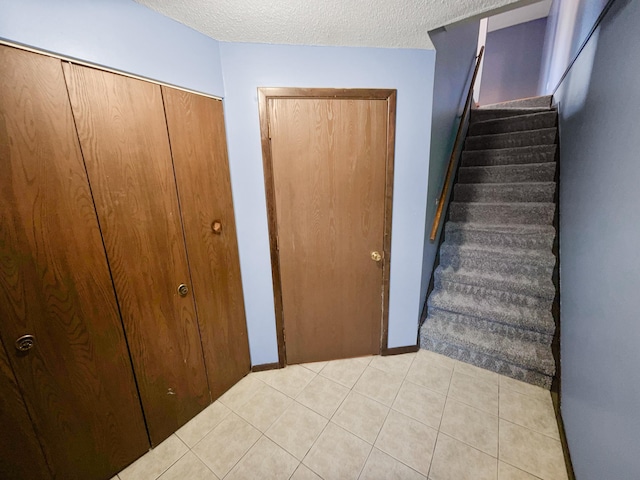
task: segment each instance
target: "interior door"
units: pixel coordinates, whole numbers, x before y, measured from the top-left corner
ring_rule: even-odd
[[[49,57],[0,46],[0,243],[0,334],[48,462],[56,478],[73,479],[108,478],[149,449],[149,443],[91,194],[79,146],[60,61]],[[21,434],[2,422],[2,436],[13,439]],[[34,469],[42,468],[35,455],[30,461]],[[27,439],[15,439],[16,446]]]
[[[222,101],[163,86],[162,90],[173,157],[187,247],[190,263],[198,268],[192,268],[193,288],[212,398],[216,399],[248,373],[250,369],[250,361],[230,179]]]
[[[270,144],[277,228],[277,239],[287,364],[309,362],[380,353],[383,314],[385,253],[385,203],[389,110],[388,101],[379,99],[321,98],[270,98],[268,107]]]
[[[73,112],[110,264],[151,439],[154,446],[166,438],[210,403],[210,397],[190,280],[174,174],[160,86],[147,82],[77,65],[64,64]]]

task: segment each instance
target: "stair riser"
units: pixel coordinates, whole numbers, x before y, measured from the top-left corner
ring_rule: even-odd
[[[540,250],[551,250],[555,235],[553,234],[544,234],[530,235],[492,232],[479,230],[446,230],[445,237],[448,244],[475,244],[494,247],[522,248]]]
[[[546,96],[539,96],[523,98],[486,105],[480,107],[480,110],[502,109],[509,108],[515,109],[522,108],[551,108],[552,98],[551,94]]]
[[[435,288],[447,290],[449,292],[462,294],[479,298],[489,299],[491,301],[507,303],[532,309],[540,310],[542,314],[551,309],[553,299],[548,299],[511,292],[486,288],[482,286],[472,285],[449,281],[436,276],[434,284]]]
[[[490,298],[482,298],[482,304],[471,302],[471,296],[467,297],[464,303],[452,297],[443,297],[447,292],[434,290],[428,301],[428,307],[459,314],[478,317],[484,320],[500,323],[516,328],[532,330],[547,335],[553,335],[555,326],[550,312],[526,309],[512,304],[508,310],[503,309],[504,303]],[[481,301],[474,297],[474,301]]]
[[[529,114],[549,112],[549,108],[540,108],[538,109],[488,109],[484,110],[480,109],[475,109],[471,111],[470,120],[470,124],[487,121],[510,118]]]
[[[511,148],[554,144],[556,140],[557,130],[555,129],[542,130],[485,136],[469,137],[465,140],[465,150],[477,150],[494,149]]]
[[[432,351],[491,371],[531,384],[547,389],[551,388],[552,377],[508,363],[493,357],[435,340],[436,339],[424,338],[420,336],[420,348]]]
[[[458,175],[458,183],[463,184],[473,183],[477,184],[484,183],[491,183],[495,184],[506,183],[531,183],[554,182],[556,163],[544,163],[542,164],[519,165],[507,166],[477,167],[460,167]],[[533,199],[528,201],[534,201]]]
[[[434,274],[434,284],[439,285],[441,281],[447,281],[479,286],[491,289],[506,291],[519,294],[542,298],[551,304],[555,297],[555,288],[550,277],[532,278],[516,277],[512,276],[504,278],[496,278],[493,276],[486,276],[488,272],[482,272],[484,276],[479,273],[475,275],[471,272],[459,271],[455,271],[438,266]],[[523,279],[518,282],[518,278]]]
[[[444,268],[451,267],[455,269],[464,268],[464,269],[486,271],[511,275],[524,275],[539,278],[551,278],[553,273],[553,267],[519,263],[516,261],[507,261],[497,258],[484,258],[468,257],[456,255],[441,254],[440,259],[440,263]]]
[[[547,128],[552,128],[556,126],[556,120],[557,116],[555,112],[549,112],[540,114],[523,116],[524,117],[513,117],[506,119],[500,119],[477,123],[470,126],[469,132],[469,136],[518,132],[518,131],[537,130]]]
[[[463,151],[461,163],[461,167],[482,166],[491,166],[508,165],[555,162],[555,145],[550,146],[534,147],[528,147],[518,150],[471,150]]]
[[[555,189],[555,184],[544,184],[498,185],[464,184],[460,183],[455,185],[454,194],[454,200],[458,202],[486,202],[490,203],[517,202],[553,202]]]
[[[551,225],[553,221],[554,213],[555,208],[553,204],[529,204],[525,203],[519,204],[500,204],[462,203],[452,202],[450,205],[450,220],[456,222],[461,222],[495,224],[497,223],[510,225],[514,224],[537,225]]]

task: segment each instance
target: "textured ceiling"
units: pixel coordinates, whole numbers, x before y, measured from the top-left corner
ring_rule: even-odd
[[[496,10],[507,5],[531,3],[531,0],[134,0],[137,2],[178,21],[210,37],[224,41],[284,44],[355,46],[398,48],[433,48],[427,32],[468,18]]]

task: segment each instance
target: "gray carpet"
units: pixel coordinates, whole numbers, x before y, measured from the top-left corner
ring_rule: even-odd
[[[552,97],[537,97],[494,105],[472,111],[470,126],[444,232],[445,239],[440,249],[440,262],[434,273],[434,288],[428,299],[428,315],[420,330],[420,347],[549,389],[556,368],[550,346],[556,327],[551,311],[556,292],[552,277],[556,261],[552,248],[556,233],[554,228],[557,127],[557,111],[550,107]]]

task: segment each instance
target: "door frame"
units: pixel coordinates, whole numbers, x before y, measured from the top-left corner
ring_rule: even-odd
[[[387,131],[384,211],[383,266],[383,282],[381,324],[380,353],[384,354],[388,349],[388,330],[391,242],[391,231],[393,188],[397,91],[393,89],[350,89],[316,88],[258,87],[258,102],[267,209],[271,262],[278,351],[277,368],[283,368],[286,364],[286,344],[285,339],[279,252],[278,246],[277,213],[275,201],[275,191],[272,154],[271,150],[268,100],[273,99],[342,99],[365,100],[387,100]]]

